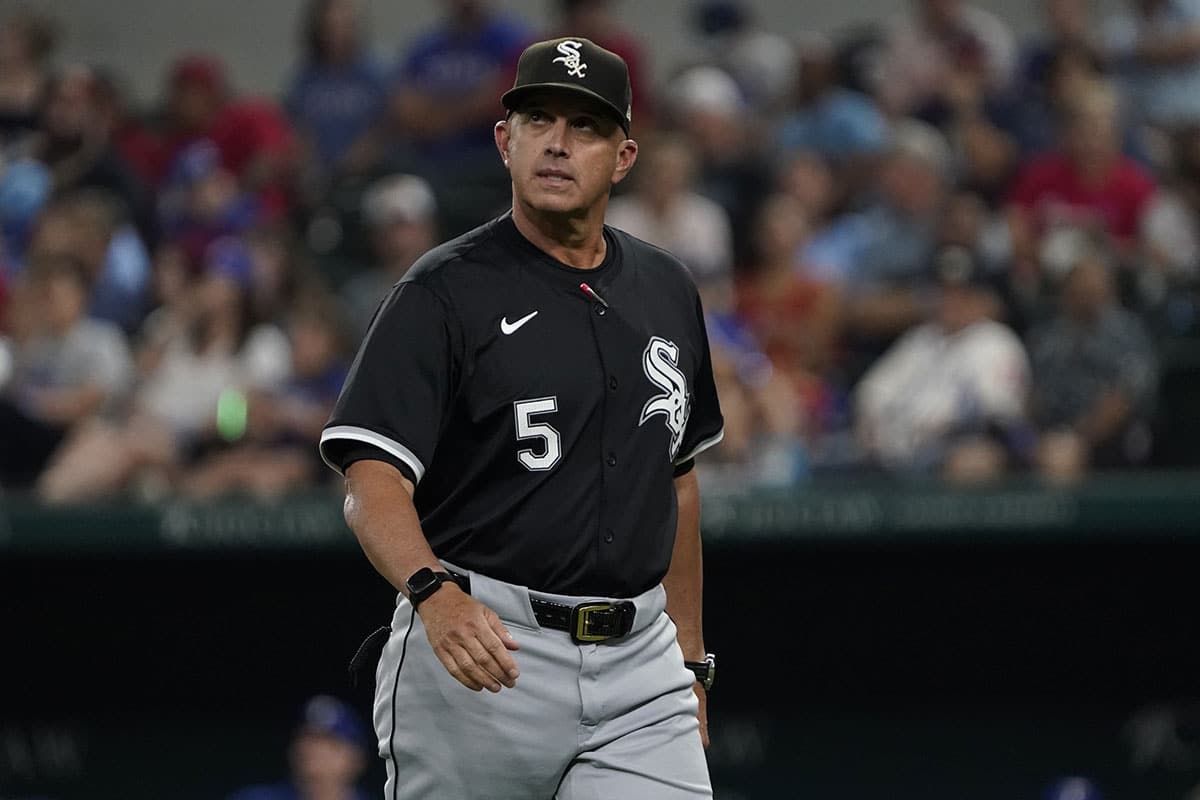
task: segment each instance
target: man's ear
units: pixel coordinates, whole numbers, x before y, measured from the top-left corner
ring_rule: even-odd
[[[509,147],[511,139],[511,132],[509,120],[505,119],[497,122],[494,127],[494,140],[505,167],[508,167],[510,159],[509,152]]]
[[[625,139],[621,144],[617,154],[616,162],[612,178],[612,183],[616,184],[623,180],[632,168],[636,160],[639,148],[637,142],[631,139]]]

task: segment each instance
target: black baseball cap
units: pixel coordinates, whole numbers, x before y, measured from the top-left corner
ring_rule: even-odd
[[[627,65],[620,56],[582,37],[563,37],[533,44],[524,50],[518,62],[516,77],[513,87],[502,95],[501,101],[508,110],[515,111],[529,94],[541,89],[561,89],[581,94],[597,101],[617,118],[626,134],[630,133],[632,94]]]

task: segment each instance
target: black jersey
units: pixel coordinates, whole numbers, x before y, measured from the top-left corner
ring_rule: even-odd
[[[686,269],[668,253],[607,226],[605,262],[591,270],[572,269],[542,252],[520,234],[509,214],[426,253],[384,300],[360,349],[321,442],[322,457],[339,472],[361,457],[391,462],[417,484],[413,500],[430,546],[438,557],[498,579],[549,592],[578,595],[633,596],[659,583],[669,565],[678,517],[673,478],[690,467],[694,455],[719,441],[723,431],[700,300]]]

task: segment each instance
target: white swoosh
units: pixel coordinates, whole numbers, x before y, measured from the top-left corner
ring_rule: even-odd
[[[502,318],[500,325],[502,333],[506,335],[510,335],[516,331],[522,326],[538,314],[537,310],[534,311],[512,323],[508,323],[506,317]]]

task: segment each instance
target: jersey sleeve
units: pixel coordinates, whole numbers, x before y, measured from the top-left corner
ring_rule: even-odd
[[[412,281],[399,284],[382,303],[354,360],[330,420],[320,438],[320,454],[328,465],[343,475],[348,464],[363,457],[365,444],[383,460],[402,469],[414,483],[419,483],[435,451],[437,439],[454,394],[459,365],[456,328],[444,302],[432,291]]]
[[[674,463],[677,476],[686,472],[691,462],[699,453],[721,441],[723,434],[724,423],[720,408],[714,377],[710,350],[703,313],[699,298],[696,299],[696,327],[701,358],[693,379],[691,406],[685,431]]]

